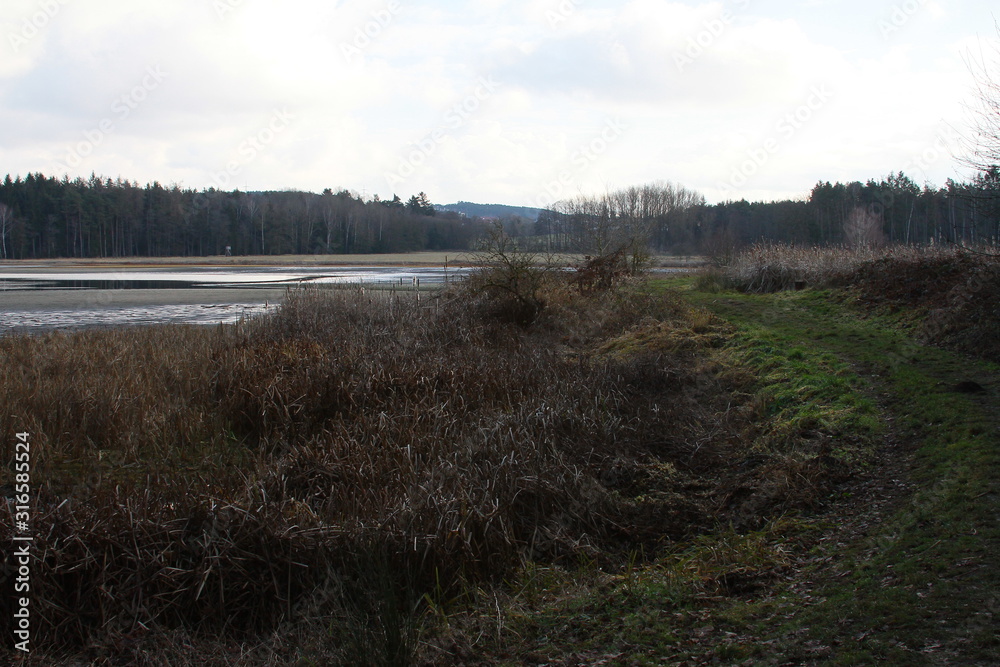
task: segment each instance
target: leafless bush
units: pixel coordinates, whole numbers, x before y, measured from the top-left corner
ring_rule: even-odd
[[[844,224],[844,232],[847,245],[854,250],[879,248],[885,244],[885,236],[882,230],[879,218],[869,209],[861,207],[855,207],[848,217]]]
[[[515,240],[507,234],[500,223],[496,223],[482,240],[480,249],[472,256],[478,268],[466,278],[465,289],[477,302],[477,306],[481,312],[500,319],[524,325],[533,323],[546,305],[541,293],[553,269],[552,262],[544,259],[539,254],[519,249]]]
[[[724,269],[724,278],[730,286],[742,291],[763,293],[790,289],[800,285],[821,286],[845,286],[855,281],[860,272],[884,270],[880,263],[916,264],[946,260],[966,253],[963,249],[952,246],[893,246],[884,248],[868,245],[853,247],[840,246],[808,247],[763,243],[753,245],[737,255]],[[892,274],[889,270],[884,277],[887,282],[893,279]]]
[[[740,251],[740,243],[735,233],[727,227],[714,232],[702,243],[702,251],[714,267],[724,267],[729,265]]]

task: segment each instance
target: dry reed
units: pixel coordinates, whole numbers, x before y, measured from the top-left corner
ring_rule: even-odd
[[[412,649],[413,633],[401,630],[424,594],[450,595],[471,583],[502,579],[526,558],[570,562],[582,555],[600,560],[703,532],[723,519],[724,477],[747,426],[745,413],[731,409],[735,392],[704,357],[726,337],[724,327],[669,296],[651,297],[633,289],[584,297],[566,285],[548,287],[545,310],[531,327],[515,326],[489,316],[462,290],[420,300],[358,290],[307,291],[291,296],[276,314],[229,327],[207,328],[173,326],[0,337],[3,457],[18,430],[33,433],[36,552],[32,588],[40,646],[121,656],[154,636],[213,637],[219,645],[322,619],[308,639],[339,660],[376,644],[402,656]],[[375,628],[373,636],[351,649],[354,634],[331,628]],[[1,597],[0,615],[10,623],[12,598]],[[0,544],[11,544],[12,526],[0,522]]]

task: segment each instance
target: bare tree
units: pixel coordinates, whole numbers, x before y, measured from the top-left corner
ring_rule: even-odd
[[[251,193],[247,195],[246,201],[246,205],[249,217],[251,233],[253,232],[253,223],[255,215],[260,209],[260,203],[256,195]],[[263,245],[264,241],[263,230],[263,221],[262,219],[261,236],[261,250],[260,254],[263,255],[264,253]]]
[[[974,212],[985,206],[986,211],[995,210],[998,199],[995,185],[1000,174],[1000,45],[994,44],[989,54],[981,50],[978,58],[969,58],[967,64],[976,81],[974,100],[966,106],[971,116],[972,135],[964,138],[966,151],[960,161],[980,172],[975,181],[978,188],[965,190],[964,196],[972,202]],[[963,239],[959,244],[969,251],[997,257],[996,253],[982,253],[966,246],[965,219],[963,217],[963,229],[960,236],[956,222],[952,223],[954,239]],[[1000,38],[1000,23],[995,30]],[[975,242],[975,226],[973,226],[973,242]]]
[[[664,226],[669,215],[678,209],[688,208],[704,201],[700,195],[668,183],[653,183],[638,187],[631,187],[595,197],[582,196],[558,203],[555,208],[569,220],[574,251],[598,257],[620,255],[627,264],[626,270],[634,273],[645,267],[650,257],[650,244],[657,229]]]
[[[336,218],[334,205],[335,201],[332,189],[326,187],[322,194],[322,199],[321,210],[326,232],[325,250],[327,254],[331,254],[331,247],[334,227],[335,227]]]
[[[882,230],[879,217],[867,208],[861,207],[854,207],[844,224],[844,233],[847,244],[851,247],[856,249],[881,247],[885,242],[885,236]]]
[[[992,54],[980,53],[979,57],[970,59],[968,65],[976,80],[975,99],[968,106],[972,119],[972,137],[967,139],[969,153],[961,159],[965,164],[982,172],[986,172],[1000,164],[1000,47],[994,46]],[[1000,37],[1000,25],[996,30]]]
[[[6,243],[7,235],[13,224],[13,211],[6,205],[0,202],[0,258],[5,259],[8,257]]]

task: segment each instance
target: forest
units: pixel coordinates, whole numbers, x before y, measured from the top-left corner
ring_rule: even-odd
[[[758,242],[816,246],[950,243],[984,243],[1000,239],[1000,167],[991,167],[966,184],[949,180],[943,188],[921,187],[902,172],[863,182],[836,183],[818,182],[806,199],[768,202],[732,201],[708,205],[702,195],[668,183],[629,188],[598,197],[584,197],[558,203],[553,210],[542,211],[534,228],[534,236],[558,251],[599,251],[600,243],[580,243],[604,227],[615,229],[626,236],[645,236],[655,252],[678,255],[723,255]]]
[[[466,248],[482,233],[478,224],[453,213],[437,212],[422,192],[405,202],[399,198],[366,201],[352,192],[327,189],[321,194],[297,191],[255,192],[183,189],[176,185],[165,187],[157,182],[143,186],[126,180],[94,177],[60,180],[38,173],[12,179],[9,174],[0,186],[0,257],[10,259],[193,256],[223,255],[228,245],[233,255],[329,254],[384,253]]]
[[[0,259],[190,256],[222,255],[228,246],[234,255],[347,254],[474,249],[491,221],[437,209],[423,191],[405,201],[396,195],[390,200],[368,199],[347,190],[250,192],[190,189],[99,177],[60,179],[39,173],[6,177],[0,185]],[[993,166],[966,183],[949,180],[944,187],[921,186],[902,172],[863,182],[818,182],[805,199],[768,202],[733,201],[709,205],[700,193],[665,181],[560,202],[534,217],[511,215],[500,218],[507,232],[527,248],[538,251],[600,253],[615,245],[644,244],[657,253],[687,255],[727,253],[758,241],[815,245],[864,245],[991,241],[1000,237],[1000,167]]]

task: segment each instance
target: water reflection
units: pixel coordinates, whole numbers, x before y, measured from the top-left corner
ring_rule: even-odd
[[[463,275],[467,270],[414,267],[258,267],[236,268],[224,267],[65,271],[22,266],[16,271],[0,271],[0,333],[81,327],[168,323],[210,324],[229,323],[273,309],[284,290],[309,285],[359,284],[373,287],[410,289],[440,284]]]
[[[467,270],[457,269],[394,267],[358,267],[305,267],[300,269],[257,267],[242,269],[227,268],[135,270],[104,271],[100,270],[68,272],[39,270],[35,271],[0,271],[0,290],[29,289],[148,289],[239,286],[244,287],[260,286],[267,287],[308,283],[389,283],[419,280],[423,284],[442,283],[448,278],[463,274]]]

